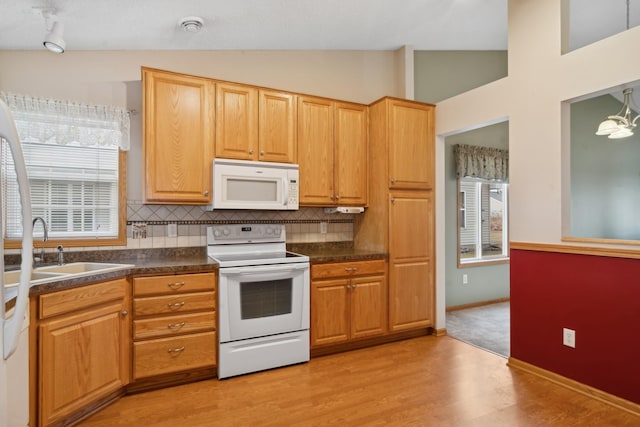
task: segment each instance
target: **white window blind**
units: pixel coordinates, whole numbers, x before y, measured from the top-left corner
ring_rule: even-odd
[[[128,115],[124,112],[116,114],[105,114],[91,106],[80,106],[58,101],[13,96],[7,103],[12,111],[20,137],[30,185],[33,215],[44,218],[48,226],[49,238],[69,239],[78,238],[118,238],[119,226],[119,150],[121,146],[123,130],[126,134],[126,142],[128,146]],[[18,238],[23,234],[16,179],[12,159],[3,142],[2,169],[2,185],[4,229],[6,239]],[[36,230],[36,236],[43,234],[39,225]],[[123,125],[118,121],[126,116],[127,123]],[[7,100],[7,94],[1,93],[2,98]],[[26,104],[28,112],[22,109]],[[62,108],[66,105],[73,108]]]

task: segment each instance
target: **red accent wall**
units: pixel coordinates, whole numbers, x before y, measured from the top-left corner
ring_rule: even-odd
[[[520,360],[561,375],[635,403],[640,404],[640,260],[597,256],[520,250],[511,249],[510,256],[511,312],[511,356]],[[562,344],[563,328],[576,330],[576,349],[568,347]]]

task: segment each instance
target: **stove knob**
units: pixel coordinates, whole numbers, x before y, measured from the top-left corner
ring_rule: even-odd
[[[215,229],[213,232],[214,237],[220,237],[221,233],[219,229]]]
[[[266,234],[269,235],[273,233],[273,229],[271,227],[267,227],[266,230]]]
[[[280,236],[282,231],[280,227],[275,227],[274,231],[274,235],[279,236]]]
[[[228,229],[224,229],[223,232],[224,236],[229,236],[230,232],[230,230]]]

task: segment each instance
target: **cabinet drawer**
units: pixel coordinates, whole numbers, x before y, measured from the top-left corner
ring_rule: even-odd
[[[176,335],[210,330],[214,330],[216,325],[215,316],[215,312],[210,312],[206,313],[202,313],[184,314],[172,316],[164,316],[156,318],[140,320],[133,321],[134,331],[134,339],[141,339]]]
[[[213,310],[215,307],[215,292],[200,292],[196,293],[174,295],[150,297],[144,298],[135,298],[133,303],[134,309],[134,314],[136,317],[140,316],[194,311],[199,310]]]
[[[117,280],[51,293],[40,296],[39,318],[44,320],[44,318],[86,308],[95,305],[102,304],[106,302],[124,298],[126,294],[127,282],[126,278]]]
[[[182,336],[139,342],[134,343],[134,378],[136,379],[185,370],[216,365],[216,357],[217,337],[215,332],[207,332]]]
[[[215,290],[216,280],[216,273],[205,273],[201,274],[191,274],[133,278],[134,288],[134,296],[158,295],[165,294],[177,294],[187,292]]]
[[[354,276],[385,273],[385,260],[372,260],[370,261],[340,262],[334,263],[319,264],[311,265],[311,279],[319,279],[333,277]]]

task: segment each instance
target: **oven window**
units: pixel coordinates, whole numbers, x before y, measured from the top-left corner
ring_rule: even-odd
[[[231,177],[227,177],[227,199],[234,201],[278,201],[278,188],[279,182],[276,180],[261,180],[235,179]]]
[[[292,312],[292,279],[283,279],[279,280],[254,282],[240,282],[241,317],[243,320],[288,314]]]

